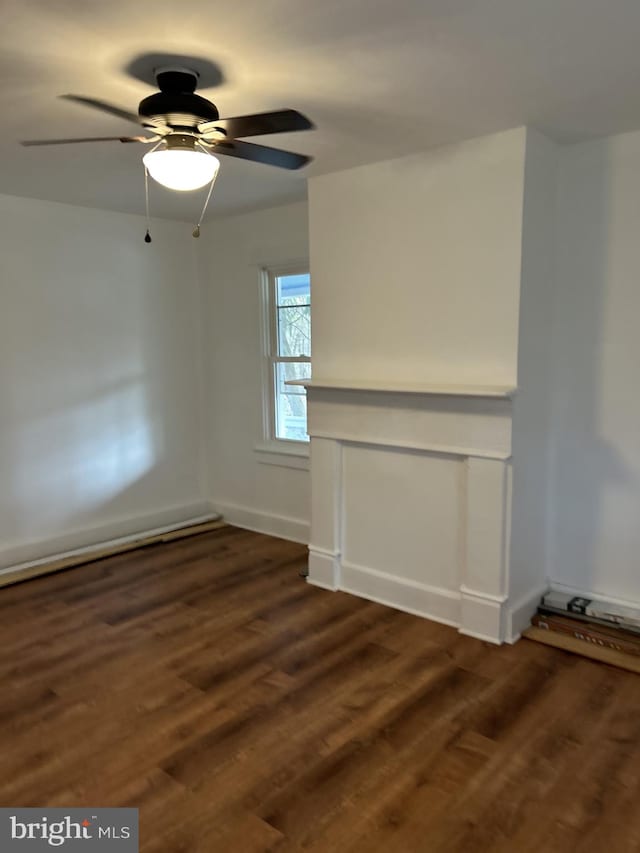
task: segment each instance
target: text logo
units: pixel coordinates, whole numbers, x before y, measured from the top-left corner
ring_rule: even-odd
[[[103,853],[138,853],[138,809],[101,808],[77,809],[14,809],[0,808],[0,852],[5,853],[40,853],[57,849],[78,853],[96,851]]]

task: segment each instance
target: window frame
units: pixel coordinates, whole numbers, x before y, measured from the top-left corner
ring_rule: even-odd
[[[262,344],[261,351],[262,371],[262,442],[255,448],[262,462],[269,464],[283,465],[287,467],[308,468],[308,462],[310,441],[281,438],[276,436],[277,364],[282,363],[311,363],[311,356],[290,357],[278,355],[279,339],[278,335],[277,280],[281,276],[310,274],[308,259],[282,263],[265,265],[260,268],[260,294],[262,327],[261,332]]]

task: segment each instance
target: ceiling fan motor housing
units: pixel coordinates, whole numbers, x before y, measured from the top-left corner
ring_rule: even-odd
[[[144,126],[166,126],[179,129],[195,129],[201,122],[216,121],[219,117],[219,113],[215,105],[206,99],[195,94],[198,78],[198,74],[187,69],[169,69],[159,69],[156,74],[157,83],[161,91],[147,97],[140,102],[138,112]]]
[[[198,73],[187,68],[168,66],[155,69],[155,74],[157,85],[161,92],[172,93],[176,94],[183,93],[189,93],[193,94],[197,88],[199,77]]]
[[[22,140],[24,146],[116,141],[148,144],[159,143],[144,156],[166,155],[168,148],[181,149],[205,155],[213,150],[224,155],[290,170],[300,169],[313,159],[305,155],[244,141],[248,137],[313,129],[314,125],[307,117],[293,109],[283,109],[261,113],[220,119],[216,105],[195,93],[201,76],[186,58],[165,56],[162,60],[179,64],[159,67],[153,70],[159,90],[140,101],[137,115],[130,110],[120,108],[100,99],[76,94],[64,94],[59,97],[130,123],[141,124],[151,135],[32,140]],[[169,157],[172,162],[185,159],[180,157]],[[156,152],[162,143],[163,148]]]

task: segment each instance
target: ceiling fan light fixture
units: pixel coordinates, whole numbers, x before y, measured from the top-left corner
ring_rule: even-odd
[[[182,192],[192,191],[204,187],[215,179],[219,170],[220,162],[215,156],[204,151],[196,150],[192,140],[185,144],[166,144],[166,147],[158,148],[147,153],[143,158],[143,162],[152,178],[161,185],[169,189]]]

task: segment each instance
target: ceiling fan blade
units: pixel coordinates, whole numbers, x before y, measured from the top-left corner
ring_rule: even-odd
[[[158,137],[132,136],[129,137],[123,136],[121,137],[102,137],[80,138],[59,139],[39,140],[24,140],[19,143],[24,146],[39,146],[54,145],[76,143],[99,142],[108,141],[119,141],[124,143],[135,142],[148,143],[156,141],[160,138]]]
[[[299,169],[311,161],[311,157],[273,148],[237,140],[229,141],[223,140],[210,145],[214,152],[247,160],[291,170]]]
[[[116,117],[139,124],[140,120],[137,114],[130,111],[119,108],[99,99],[71,94],[66,94],[58,97],[74,102],[80,103]]]
[[[219,128],[230,138],[235,138],[305,130],[314,128],[313,124],[307,117],[292,109],[286,109],[277,111],[217,120],[203,123],[198,128],[203,135],[214,132]]]

